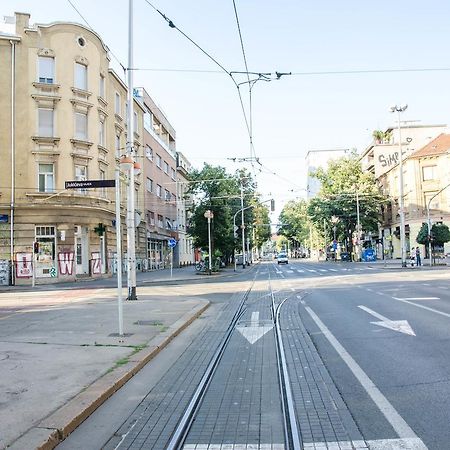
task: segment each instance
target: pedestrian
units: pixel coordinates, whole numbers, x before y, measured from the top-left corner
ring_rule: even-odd
[[[421,259],[420,248],[418,247],[417,246],[415,252],[416,262],[416,266],[421,266]]]
[[[411,267],[414,267],[415,256],[416,254],[415,249],[413,246],[410,252],[410,261]]]

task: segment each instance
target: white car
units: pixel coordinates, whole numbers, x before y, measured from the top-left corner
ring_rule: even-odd
[[[288,264],[288,258],[286,253],[279,253],[277,257],[278,264]]]

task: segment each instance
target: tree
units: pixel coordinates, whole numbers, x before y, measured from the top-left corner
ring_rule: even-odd
[[[329,162],[326,169],[320,168],[312,174],[321,182],[321,189],[318,196],[312,199],[308,205],[307,212],[317,229],[323,229],[332,230],[336,225],[336,235],[339,240],[345,240],[349,251],[352,252],[352,236],[357,224],[357,195],[359,200],[359,214],[361,230],[377,231],[381,213],[380,204],[387,199],[380,193],[373,174],[369,172],[363,172],[358,156],[355,152],[353,154]],[[334,215],[339,220],[335,223],[331,222]]]
[[[450,231],[448,226],[444,224],[433,224],[431,228],[431,243],[433,248],[436,246],[443,246],[445,243],[450,241]],[[427,223],[422,223],[422,226],[416,238],[416,242],[423,245],[428,245],[429,241],[428,231],[428,227]]]
[[[271,229],[269,213],[268,208],[258,202],[253,209],[254,220],[255,234],[255,244],[257,248],[261,248],[261,246],[271,238]]]
[[[242,241],[242,231],[239,227],[238,239],[234,239],[233,222],[233,215],[241,209],[241,183],[243,188],[244,208],[253,202],[256,207],[259,203],[255,196],[256,186],[248,172],[241,170],[232,175],[227,173],[225,168],[218,166],[213,166],[205,163],[201,170],[194,170],[190,175],[190,187],[187,193],[193,196],[195,202],[190,209],[189,233],[193,238],[195,247],[208,248],[208,236],[207,221],[203,214],[210,209],[214,215],[211,226],[213,252],[222,254],[228,260],[235,248],[239,248]],[[244,219],[247,231],[250,230],[249,224],[253,224],[254,216],[253,208],[249,208],[244,211]],[[240,224],[240,213],[238,215],[236,224]]]
[[[305,242],[309,236],[310,222],[307,213],[307,202],[303,200],[297,201],[291,200],[283,208],[280,214],[279,219],[280,225],[278,230],[278,234],[284,236],[291,242]]]

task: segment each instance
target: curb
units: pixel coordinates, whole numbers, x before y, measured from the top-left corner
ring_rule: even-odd
[[[113,394],[138,372],[209,307],[210,301],[205,301],[183,316],[165,331],[150,341],[150,346],[131,356],[128,363],[102,376],[58,409],[42,420],[6,448],[12,450],[34,449],[39,450],[52,450],[60,443],[86,419]]]

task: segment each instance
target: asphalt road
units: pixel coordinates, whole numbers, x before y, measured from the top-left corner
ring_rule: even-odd
[[[227,449],[232,444],[242,448],[265,445],[259,448],[284,448],[281,409],[274,355],[274,337],[269,325],[270,314],[268,307],[271,287],[277,302],[284,301],[280,318],[296,406],[296,411],[304,448],[375,449],[448,449],[450,440],[450,360],[448,356],[450,309],[448,268],[434,270],[386,269],[381,265],[354,263],[315,262],[301,260],[280,266],[266,262],[235,278],[228,278],[202,285],[188,284],[182,289],[188,295],[202,295],[213,303],[209,310],[101,407],[57,448],[64,449],[121,449],[164,448],[243,295],[253,285],[247,307],[232,337],[186,442],[187,449]],[[255,323],[269,328],[261,337],[248,332]]]

